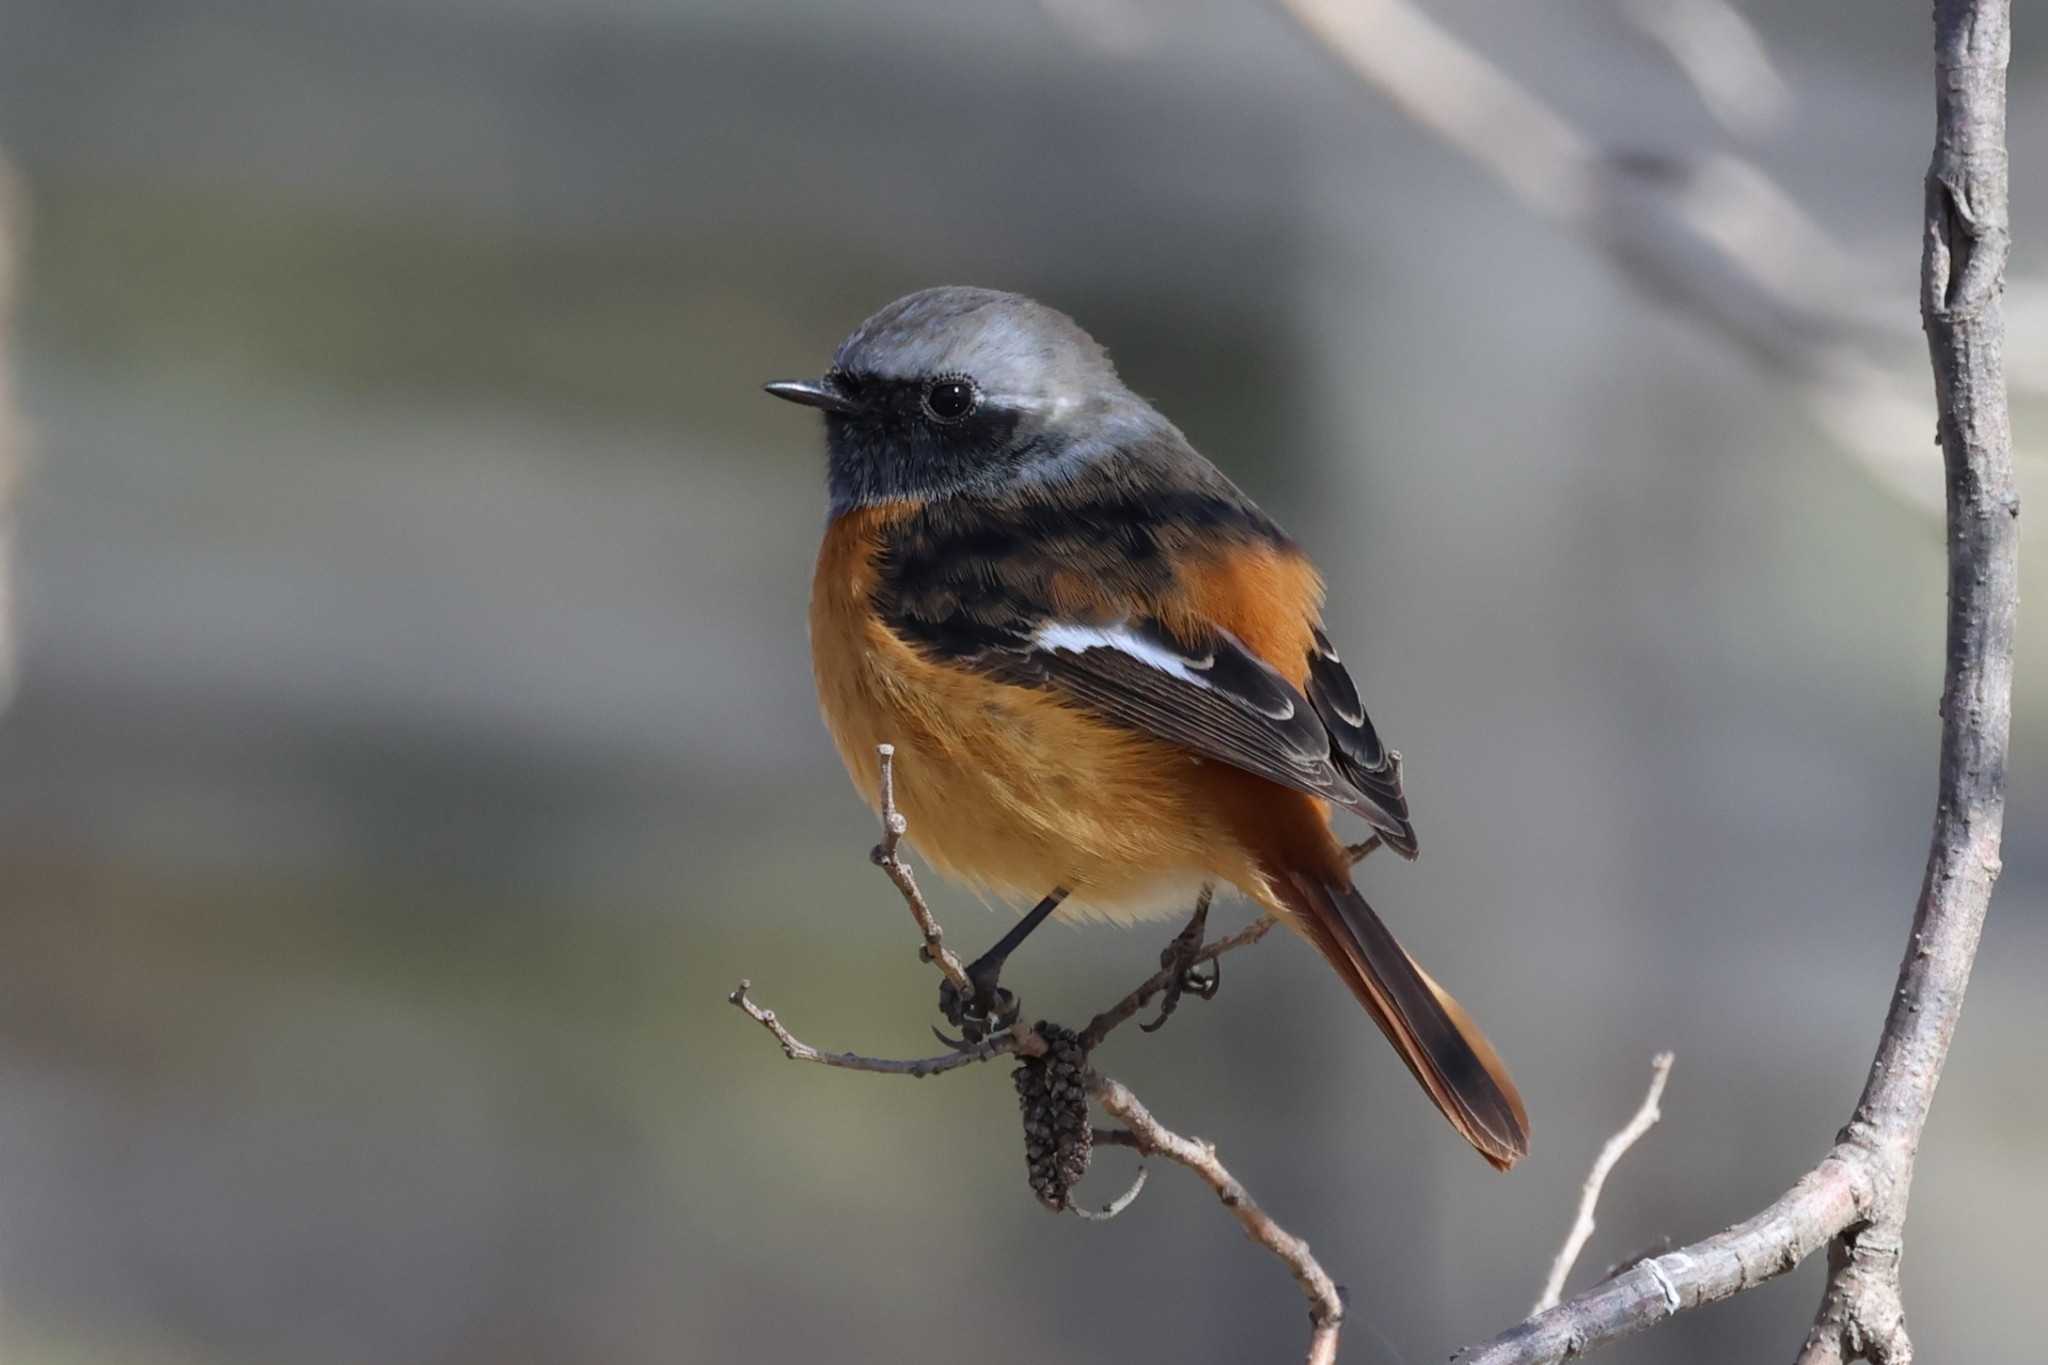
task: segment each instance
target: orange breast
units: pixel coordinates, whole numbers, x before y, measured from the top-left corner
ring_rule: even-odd
[[[873,607],[878,554],[892,520],[909,514],[907,505],[845,513],[827,527],[814,578],[810,623],[814,667],[823,716],[854,784],[871,806],[878,804],[879,743],[896,745],[896,793],[913,845],[943,870],[1012,898],[1035,899],[1057,885],[1073,890],[1072,908],[1117,919],[1183,913],[1203,880],[1232,882],[1269,909],[1282,909],[1261,871],[1285,845],[1291,862],[1337,856],[1324,803],[1066,705],[1044,690],[1011,685],[925,657],[885,627]],[[1077,585],[1065,607],[1096,618],[1150,609],[1178,630],[1221,625],[1299,686],[1323,589],[1315,571],[1298,552],[1240,547],[1176,565],[1182,592],[1172,603],[1108,603]]]
[[[1242,776],[1149,737],[1102,721],[1033,688],[1014,686],[925,658],[879,621],[871,603],[882,532],[904,510],[882,507],[846,513],[829,527],[819,556],[811,610],[812,655],[823,714],[850,775],[870,805],[878,803],[878,743],[896,745],[896,794],[914,845],[943,870],[1010,896],[1034,899],[1059,884],[1071,888],[1077,908],[1117,918],[1184,912],[1201,880],[1255,880],[1212,785]]]

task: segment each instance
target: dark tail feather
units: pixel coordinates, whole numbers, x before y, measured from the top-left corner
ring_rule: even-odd
[[[1297,910],[1308,936],[1342,976],[1446,1118],[1492,1164],[1503,1171],[1527,1153],[1529,1125],[1522,1101],[1500,1058],[1467,1013],[1410,958],[1362,896],[1347,882],[1327,883],[1310,874],[1285,873],[1275,880],[1285,899]]]

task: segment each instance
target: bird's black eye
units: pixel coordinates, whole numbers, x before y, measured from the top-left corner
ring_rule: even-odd
[[[980,393],[973,381],[967,377],[955,375],[942,377],[933,381],[924,391],[922,405],[927,415],[939,423],[953,423],[963,419],[973,412],[980,402]]]

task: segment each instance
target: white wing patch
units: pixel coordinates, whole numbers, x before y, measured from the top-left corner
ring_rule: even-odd
[[[1122,622],[1105,628],[1062,623],[1047,623],[1036,630],[1031,638],[1032,644],[1040,649],[1081,653],[1093,648],[1107,648],[1119,651],[1153,668],[1196,686],[1211,690],[1212,684],[1198,672],[1212,665],[1213,659],[1192,661],[1134,633]]]
[[[1041,650],[1080,653],[1099,648],[1113,649],[1171,677],[1209,691],[1219,691],[1208,674],[1216,662],[1213,654],[1198,660],[1185,657],[1137,633],[1121,622],[1105,627],[1053,622],[1040,626],[1030,638],[1033,646]],[[1291,719],[1296,714],[1292,700],[1283,698],[1277,711],[1269,709],[1229,691],[1238,703],[1281,723]]]

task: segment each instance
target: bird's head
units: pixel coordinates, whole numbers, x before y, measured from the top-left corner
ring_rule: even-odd
[[[1060,468],[1088,459],[1144,408],[1118,380],[1103,348],[1066,315],[1017,294],[948,285],[898,298],[861,324],[839,347],[830,370],[819,380],[770,382],[767,393],[825,412],[833,510],[890,501],[998,490],[1011,481],[1054,476]]]

